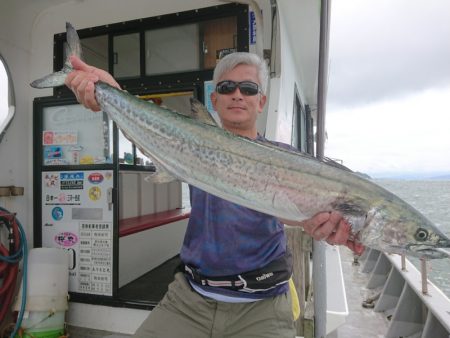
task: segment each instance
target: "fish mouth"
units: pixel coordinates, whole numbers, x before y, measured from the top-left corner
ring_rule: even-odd
[[[450,251],[444,249],[440,247],[430,246],[425,246],[422,248],[416,248],[410,247],[410,249],[414,254],[414,256],[421,258],[437,259],[450,257]]]
[[[431,244],[419,243],[415,244],[411,244],[406,247],[407,251],[411,252],[415,256],[421,258],[429,258],[433,259],[438,258],[450,258],[450,250],[447,249],[450,248],[450,239],[442,236],[436,243]]]
[[[444,239],[440,240],[436,246],[438,248],[450,248],[450,239]]]

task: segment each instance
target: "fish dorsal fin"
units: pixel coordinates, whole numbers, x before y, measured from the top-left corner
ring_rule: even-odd
[[[288,152],[289,153],[293,153],[299,156],[316,160],[324,163],[330,166],[341,169],[345,171],[354,173],[354,171],[343,165],[330,158],[326,157],[325,157],[321,159],[315,157],[307,153],[302,152],[289,149],[278,146],[267,140],[251,140],[252,142],[276,149],[280,151]]]
[[[354,171],[347,167],[342,164],[341,164],[330,158],[326,157],[325,157],[321,160],[325,163],[336,168],[338,168],[346,171],[351,172],[353,173]]]
[[[218,123],[207,109],[200,101],[194,98],[190,98],[191,108],[191,117],[204,123],[207,124],[214,126],[219,126],[219,124]]]

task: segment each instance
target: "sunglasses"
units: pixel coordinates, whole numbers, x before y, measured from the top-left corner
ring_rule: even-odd
[[[234,92],[238,87],[242,95],[248,96],[252,96],[257,94],[261,92],[259,88],[258,84],[254,83],[255,82],[247,81],[237,82],[229,80],[225,80],[218,83],[217,83],[216,87],[216,91],[220,94],[230,94]]]

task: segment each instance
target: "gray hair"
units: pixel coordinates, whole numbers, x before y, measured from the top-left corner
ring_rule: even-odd
[[[256,66],[257,72],[260,88],[263,94],[265,95],[267,89],[268,77],[268,69],[265,61],[255,54],[246,52],[236,52],[227,55],[222,59],[219,62],[215,68],[213,78],[214,85],[216,85],[221,77],[226,73],[232,70],[239,65],[243,64],[245,65]]]

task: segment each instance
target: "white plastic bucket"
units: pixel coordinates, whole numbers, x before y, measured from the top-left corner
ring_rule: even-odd
[[[26,311],[22,323],[22,327],[26,332],[38,337],[58,337],[64,329],[65,312],[68,308],[68,292],[69,260],[67,252],[63,249],[53,248],[35,248],[30,250],[28,258],[27,288]],[[15,304],[15,310],[19,311],[21,305],[22,295],[22,288]]]

